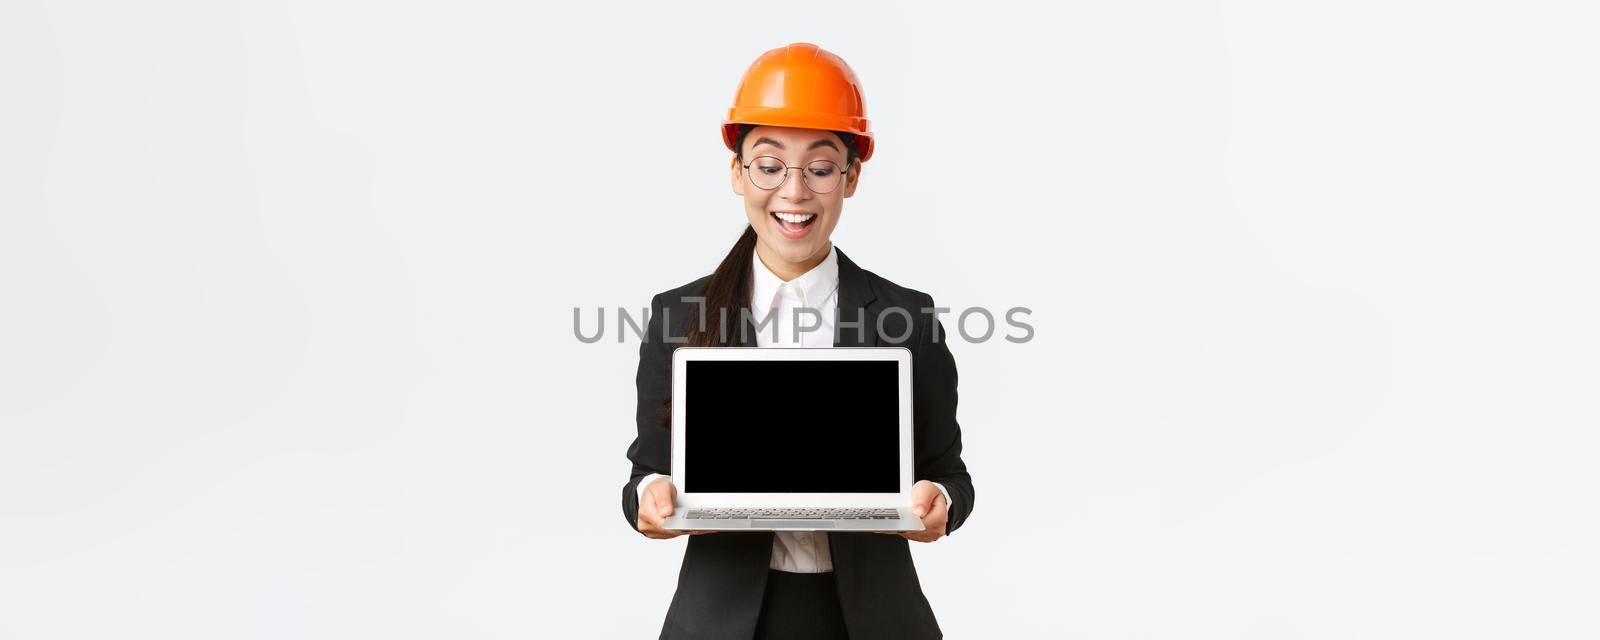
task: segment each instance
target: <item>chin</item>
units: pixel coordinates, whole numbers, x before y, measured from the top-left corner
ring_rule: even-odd
[[[814,252],[812,247],[808,244],[804,246],[793,246],[787,247],[781,253],[784,258],[790,262],[799,263],[809,259]]]

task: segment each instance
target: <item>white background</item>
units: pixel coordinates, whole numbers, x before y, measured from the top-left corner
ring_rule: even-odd
[[[673,591],[684,542],[647,541],[629,529],[618,509],[632,435],[637,340],[583,344],[574,337],[572,308],[642,309],[653,294],[709,273],[743,227],[717,130],[743,68],[764,50],[805,39],[843,55],[862,78],[879,146],[834,238],[862,266],[952,306],[1031,307],[1034,341],[952,344],[961,374],[960,416],[978,497],[972,520],[953,537],[914,549],[924,589],[951,638],[1593,638],[1600,635],[1597,495],[1600,158],[1600,20],[1582,2],[1086,2],[1043,9],[1031,4],[743,3],[696,10],[673,3],[113,2],[6,0],[0,21],[0,638],[404,638],[655,637]]]

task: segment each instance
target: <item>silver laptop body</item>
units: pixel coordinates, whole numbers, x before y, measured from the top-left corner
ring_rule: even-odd
[[[677,491],[676,507],[663,526],[673,530],[862,531],[920,531],[924,525],[910,510],[913,475],[911,352],[904,348],[705,348],[683,347],[674,350],[673,368],[671,476]]]

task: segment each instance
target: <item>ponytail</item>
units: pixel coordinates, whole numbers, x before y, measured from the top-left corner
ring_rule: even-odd
[[[758,234],[748,224],[743,233],[707,281],[700,304],[691,308],[684,346],[701,347],[733,346],[738,344],[742,326],[742,314],[749,303],[752,292],[753,257]]]

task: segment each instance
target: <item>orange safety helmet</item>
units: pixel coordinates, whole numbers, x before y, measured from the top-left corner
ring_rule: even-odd
[[[851,68],[838,56],[809,43],[797,43],[766,52],[751,65],[742,78],[732,107],[722,125],[722,136],[726,146],[734,151],[740,124],[779,126],[828,130],[854,134],[857,138],[861,162],[868,160],[873,152],[873,137],[867,120],[860,83]]]

